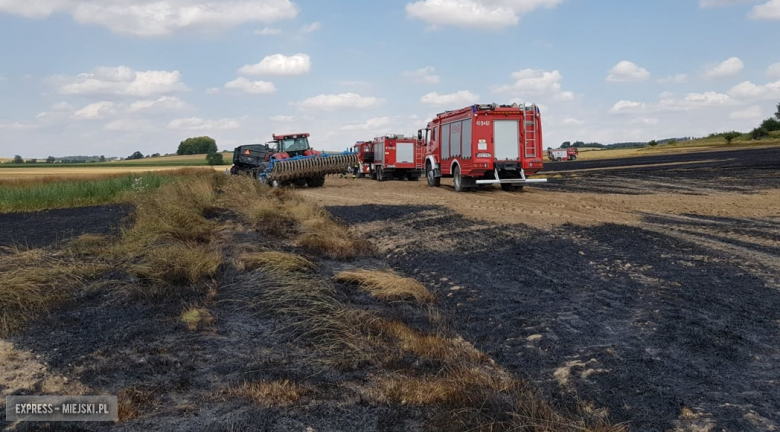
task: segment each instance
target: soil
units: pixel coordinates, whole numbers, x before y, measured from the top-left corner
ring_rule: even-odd
[[[132,213],[133,207],[129,205],[104,205],[76,208],[48,210],[36,212],[0,214],[0,246],[35,248],[51,245],[65,239],[88,233],[105,235],[117,233],[120,226],[127,222],[126,218]]]
[[[203,305],[203,292],[210,284],[162,298],[147,298],[140,294],[135,278],[117,271],[110,275],[111,283],[86,287],[74,298],[5,341],[0,340],[0,361],[9,360],[10,370],[0,371],[0,412],[5,409],[5,396],[40,394],[99,394],[137,396],[132,405],[141,415],[119,423],[5,423],[5,430],[32,431],[300,431],[332,432],[350,430],[386,432],[397,431],[421,431],[430,413],[413,407],[377,405],[365,398],[367,376],[378,371],[368,368],[351,371],[320,365],[307,344],[290,337],[285,317],[250,306],[266,281],[263,273],[240,271],[229,264],[220,269],[216,283],[218,296],[205,305],[215,319],[212,325],[193,331],[180,321],[181,312],[189,305]],[[262,406],[245,399],[225,396],[220,392],[244,383],[286,379],[307,389],[306,395],[293,406]],[[350,287],[342,286],[347,301],[380,311],[385,315],[420,325],[422,311],[398,305],[386,305]],[[227,255],[232,257],[240,250],[256,250],[260,247],[286,249],[291,252],[302,253],[252,231],[234,227]],[[382,265],[372,258],[349,263],[321,260],[322,276],[329,278],[336,272],[352,266],[372,268]],[[50,214],[27,215],[31,223],[40,215],[48,220]],[[81,209],[84,218],[96,213],[92,209]]]
[[[549,185],[527,186],[523,192],[504,192],[497,188],[459,195],[445,185],[438,189],[406,182],[329,181],[333,191],[303,191],[344,221],[355,226],[384,250],[390,263],[407,274],[422,279],[442,300],[465,338],[509,370],[541,386],[549,397],[565,407],[580,399],[608,409],[611,420],[628,424],[635,431],[774,430],[780,427],[780,325],[780,150],[744,151],[686,155],[685,165],[668,166],[665,157],[645,158],[646,167],[624,170],[614,161],[556,163]],[[638,157],[622,161],[636,166]],[[590,171],[574,171],[584,165]]]
[[[557,405],[568,408],[578,399],[608,410],[611,421],[625,422],[636,431],[719,431],[772,430],[780,428],[780,216],[780,150],[741,150],[737,153],[711,152],[672,166],[664,157],[646,160],[643,168],[621,169],[617,161],[549,163],[549,183],[526,187],[522,192],[503,192],[498,187],[458,195],[446,179],[441,188],[429,188],[425,182],[353,180],[329,177],[322,188],[299,191],[365,234],[384,252],[386,258],[349,264],[373,267],[388,264],[423,281],[439,298],[454,329],[507,370],[537,385]],[[283,322],[272,314],[259,314],[243,307],[258,285],[257,274],[240,273],[228,267],[220,271],[213,328],[191,332],[178,319],[183,307],[201,297],[184,295],[168,303],[126,297],[114,285],[88,291],[8,341],[0,341],[0,360],[8,360],[15,372],[0,373],[0,396],[48,391],[116,394],[124,388],[143,394],[138,407],[146,414],[120,424],[7,424],[8,430],[334,431],[339,430],[422,431],[428,412],[397,406],[377,406],[365,401],[358,387],[367,371],[348,372],[311,365],[309,349],[283,335]],[[17,215],[0,215],[0,244],[24,243],[38,247],[53,246],[62,238],[86,232],[113,234],[131,209],[118,205]],[[246,401],[214,397],[222,387],[248,381],[290,377],[312,391],[295,407],[262,408]],[[274,246],[277,242],[247,231],[235,239],[237,243]],[[326,261],[323,271],[330,274],[347,264]],[[114,277],[132,284],[132,279],[121,274]],[[371,303],[352,294],[354,303]],[[621,162],[637,166],[637,157]]]

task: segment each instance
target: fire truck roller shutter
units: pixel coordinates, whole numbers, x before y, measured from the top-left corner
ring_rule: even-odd
[[[516,120],[494,120],[494,148],[495,158],[500,161],[503,160],[519,160],[519,122]]]
[[[462,157],[467,158],[472,157],[472,119],[470,118],[463,121],[462,124],[462,149],[461,153]]]
[[[451,156],[456,157],[461,156],[461,124],[460,120],[455,122],[451,123],[450,130],[451,130],[450,143],[450,152]]]
[[[450,124],[446,124],[442,126],[441,131],[440,143],[441,147],[441,158],[444,160],[451,158],[450,149]]]
[[[396,163],[414,163],[414,149],[415,151],[414,143],[396,143]]]

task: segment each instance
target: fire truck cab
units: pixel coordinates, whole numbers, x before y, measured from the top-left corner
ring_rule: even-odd
[[[442,177],[453,178],[454,187],[457,192],[477,190],[478,186],[500,184],[504,191],[518,190],[528,183],[544,183],[548,179],[529,179],[528,175],[533,175],[543,169],[543,149],[541,116],[537,105],[518,105],[476,104],[461,109],[440,113],[423,129],[418,131],[418,140],[425,150],[424,171],[429,187],[439,187]]]

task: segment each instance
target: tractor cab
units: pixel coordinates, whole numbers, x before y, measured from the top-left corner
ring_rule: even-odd
[[[275,153],[280,154],[286,154],[286,158],[300,156],[308,156],[316,153],[310,148],[308,137],[311,135],[308,133],[300,133],[298,134],[291,134],[279,135],[273,134],[274,141],[268,143],[269,146],[275,149]]]

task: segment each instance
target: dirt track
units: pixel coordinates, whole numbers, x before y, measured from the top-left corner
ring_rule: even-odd
[[[465,337],[504,366],[543,387],[559,403],[571,402],[576,395],[608,410],[614,421],[624,421],[637,431],[706,430],[770,430],[780,427],[780,362],[780,149],[747,152],[701,153],[676,166],[659,165],[669,160],[645,160],[642,169],[619,170],[615,161],[586,162],[590,171],[565,173],[580,163],[551,164],[550,184],[526,187],[524,192],[507,193],[497,189],[457,195],[448,185],[438,189],[420,183],[329,179],[323,189],[302,191],[347,222],[356,225],[383,248],[394,266],[427,282],[445,302]]]

